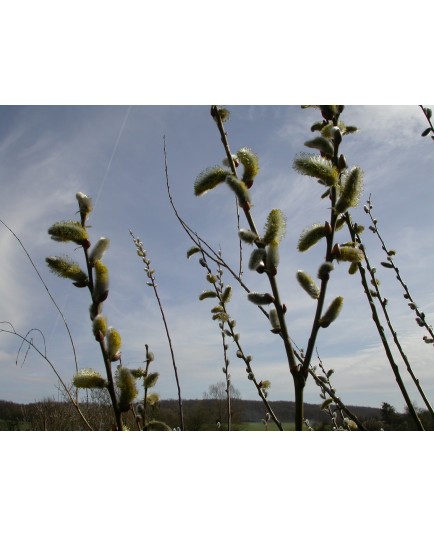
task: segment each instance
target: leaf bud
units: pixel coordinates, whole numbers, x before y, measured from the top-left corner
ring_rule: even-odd
[[[202,301],[205,299],[212,298],[217,298],[217,294],[215,291],[209,290],[205,290],[207,291],[202,292],[199,297],[199,300]]]
[[[334,147],[332,142],[323,136],[319,136],[305,142],[304,144],[306,147],[319,150],[322,153],[328,156],[333,156],[334,152]]]
[[[252,231],[247,229],[240,229],[239,233],[239,238],[246,243],[251,244],[252,244],[259,239],[258,235]]]
[[[273,330],[279,330],[279,332],[281,328],[278,316],[277,311],[275,308],[271,308],[269,314],[269,320],[272,326]]]
[[[328,398],[321,404],[321,408],[319,409],[326,411],[333,402],[333,400],[332,398]]]
[[[312,124],[311,129],[310,127],[311,132],[320,131],[324,127],[324,123],[325,122],[319,121]]]
[[[73,281],[75,285],[80,287],[84,287],[88,285],[88,278],[87,276],[76,262],[72,261],[68,256],[64,255],[65,256],[53,257],[47,257],[46,262],[50,270],[56,275],[60,277],[69,279]]]
[[[350,275],[354,275],[358,270],[358,263],[354,262],[352,262],[349,267],[348,272]]]
[[[159,373],[158,372],[154,372],[147,375],[144,379],[144,387],[147,389],[154,387],[157,382],[159,377]]]
[[[340,246],[336,243],[332,250],[332,254],[335,259],[339,261],[344,261],[354,263],[359,263],[363,261],[364,257],[363,252],[359,248],[348,246]]]
[[[237,153],[238,160],[241,162],[244,168],[244,172],[242,178],[242,180],[246,185],[249,190],[253,184],[255,178],[259,171],[258,157],[251,149],[247,148],[241,148]]]
[[[352,420],[346,417],[342,420],[344,420],[344,422],[348,428],[348,429],[353,431],[358,430],[358,427],[356,423]]]
[[[208,273],[206,277],[207,281],[211,283],[212,284],[216,283],[218,278],[217,277],[216,275],[209,273]]]
[[[283,213],[280,209],[272,209],[268,215],[267,220],[265,227],[265,232],[262,238],[262,242],[267,245],[274,243],[280,243],[285,234],[286,228],[286,219]]]
[[[118,354],[121,347],[122,342],[121,337],[118,331],[114,327],[109,327],[106,334],[107,346],[107,352],[110,359],[114,358]]]
[[[100,260],[96,260],[94,265],[95,273],[95,283],[93,295],[94,302],[100,303],[106,300],[108,296],[109,290],[109,272],[107,267]]]
[[[224,304],[230,301],[230,300],[232,296],[232,289],[230,285],[226,286],[222,294],[221,300]]]
[[[227,173],[226,179],[226,183],[233,192],[234,192],[238,199],[240,205],[243,210],[248,211],[250,210],[250,204],[251,200],[249,191],[245,183],[239,180],[233,175],[228,175]]]
[[[187,259],[188,259],[195,254],[200,252],[201,250],[202,249],[197,246],[192,246],[187,252]]]
[[[78,202],[80,214],[83,226],[91,210],[92,212],[93,206],[92,199],[83,193],[79,191],[76,195],[76,198]]]
[[[330,324],[336,320],[342,308],[343,304],[343,297],[339,296],[333,300],[329,307],[323,316],[320,318],[319,323],[320,327],[327,328]]]
[[[335,144],[340,144],[342,140],[342,133],[339,127],[334,127],[333,130],[333,137]]]
[[[304,230],[301,235],[299,239],[298,246],[298,250],[303,253],[309,249],[328,234],[328,226],[319,224],[314,224],[309,228]]]
[[[87,249],[89,246],[88,234],[86,229],[79,221],[61,221],[52,225],[48,230],[48,232],[53,240],[61,242],[69,242],[71,241]]]
[[[91,251],[89,255],[89,263],[93,266],[97,260],[101,260],[103,256],[108,248],[110,243],[110,240],[106,238],[102,237],[101,237],[94,246]]]
[[[216,312],[212,317],[213,320],[217,320],[224,323],[229,321],[229,315],[225,312]]]
[[[266,253],[265,249],[261,248],[255,248],[251,253],[249,261],[248,266],[250,270],[257,270],[260,265],[263,265],[266,257]]]
[[[231,154],[231,158],[236,169],[239,165],[239,161],[237,155]],[[229,158],[224,158],[222,162],[223,165],[228,167],[232,167],[231,166]]]
[[[160,399],[160,395],[157,393],[151,393],[147,395],[146,400],[146,401],[149,406],[154,406],[158,403]]]
[[[329,262],[326,262],[322,263],[318,270],[318,278],[321,280],[328,281],[330,272],[334,269],[334,267],[333,263]]]
[[[342,153],[339,157],[338,162],[338,169],[341,171],[347,168],[347,163],[344,155]]]
[[[93,333],[97,341],[102,342],[106,334],[107,330],[107,318],[101,314],[98,314],[94,319],[92,325]]]
[[[227,168],[223,168],[219,166],[209,168],[205,169],[196,179],[194,186],[194,192],[196,196],[200,196],[206,194],[206,193],[225,181],[229,171]]]
[[[323,118],[327,121],[330,121],[334,119],[336,115],[340,114],[339,110],[340,108],[336,105],[320,105],[319,107]]]
[[[320,295],[320,290],[313,279],[308,274],[301,270],[298,270],[296,276],[299,283],[303,289],[307,292],[310,297],[314,299],[318,299]]]
[[[274,298],[271,294],[267,293],[263,294],[257,293],[248,293],[247,297],[249,301],[256,305],[268,305],[274,302]]]
[[[115,362],[120,361],[122,354],[120,351],[110,357],[110,362]]]
[[[277,266],[278,268],[280,258],[279,251],[279,245],[277,241],[271,243],[267,246],[266,261],[266,268],[271,275],[276,275],[277,271]]]
[[[131,404],[138,395],[138,392],[135,379],[129,368],[119,366],[116,372],[116,384],[119,389],[120,393],[119,398],[119,407],[122,412],[125,412],[129,410]]]
[[[211,115],[215,121],[217,121],[218,116],[222,122],[222,123],[227,122],[230,116],[230,111],[226,108],[213,105],[211,108]]]
[[[73,385],[77,388],[84,388],[88,389],[95,388],[102,388],[107,387],[108,383],[98,372],[94,370],[89,368],[79,370],[74,376],[73,379]]]
[[[339,176],[339,170],[335,167],[331,161],[319,155],[314,155],[303,153],[294,158],[293,167],[300,174],[316,178],[320,180],[324,184],[331,187],[337,184]]]
[[[355,208],[358,204],[363,184],[363,173],[360,167],[354,167],[347,173],[339,198],[336,203],[334,209],[338,213],[344,213],[351,207]]]
[[[89,308],[90,317],[91,321],[93,321],[97,315],[101,313],[102,309],[102,304],[100,303],[92,303]]]

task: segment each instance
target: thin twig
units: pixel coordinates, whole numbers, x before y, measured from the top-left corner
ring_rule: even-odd
[[[74,399],[54,366],[48,358],[47,355],[40,351],[35,344],[24,336],[18,333],[10,322],[6,321],[1,321],[0,324],[7,324],[12,328],[9,330],[0,328],[0,332],[2,332],[14,335],[21,339],[21,341],[27,344],[35,350],[49,365],[52,369],[54,373],[65,390],[71,402],[89,429],[89,430],[93,430],[93,429],[81,411],[77,403]]]
[[[220,328],[222,331],[226,328],[226,335],[232,338],[237,348],[237,357],[243,360],[246,366],[246,372],[248,373],[248,377],[255,386],[259,395],[266,407],[271,417],[276,424],[280,431],[284,431],[281,423],[277,418],[268,401],[265,393],[255,376],[251,367],[251,356],[246,356],[239,341],[241,334],[234,332],[235,322],[230,319],[231,318],[227,309],[225,301],[224,302],[221,288],[217,284],[212,277],[209,280],[213,286],[216,295],[222,310],[222,315],[226,320],[220,322]],[[207,271],[208,275],[212,276],[213,274],[208,265],[203,251],[201,250],[202,259],[200,259],[200,263]]]
[[[135,237],[130,229],[130,234],[138,251],[141,255],[141,257],[147,268],[146,267],[147,276],[150,281],[148,285],[152,287],[157,301],[162,318],[169,346],[171,357],[178,393],[178,401],[181,430],[185,431],[184,417],[183,413],[181,389],[179,380],[174,351],[169,329],[168,324],[162,303],[157,289],[157,285],[154,273],[155,272],[151,267],[151,263],[147,256],[146,252],[144,249],[143,244],[139,239]]]
[[[373,320],[379,335],[388,360],[394,374],[396,381],[407,404],[408,409],[416,424],[419,430],[425,430],[420,419],[416,412],[403,381],[401,375],[386,337],[384,328],[381,323],[366,277],[366,271],[362,264],[358,263],[359,274],[360,274],[363,287],[370,306]],[[372,273],[372,269],[364,246],[360,243],[359,247],[363,253],[367,269],[371,275]],[[360,240],[360,237],[357,238],[356,233],[352,225],[348,215],[347,224],[353,241]],[[373,284],[376,286],[375,277],[373,277]]]
[[[62,319],[68,334],[73,352],[75,364],[76,371],[78,371],[77,357],[74,342],[67,322],[60,308],[50,292],[46,284],[27,250],[22,242],[19,238],[14,232],[5,222],[0,219],[0,223],[2,223],[16,239],[25,253],[39,278],[43,285],[48,295],[55,307],[59,313]]]
[[[378,300],[390,332],[393,338],[395,344],[405,364],[407,369],[421,396],[430,414],[434,419],[434,411],[423,390],[419,380],[416,377],[411,366],[408,358],[401,344],[396,331],[393,326],[387,307],[387,299],[383,298],[379,285],[376,278],[376,270],[371,266],[366,254],[365,248],[363,248],[366,262],[366,266],[371,276],[371,282],[374,288],[374,295]],[[360,245],[362,242],[359,233],[354,232],[355,239]],[[413,418],[417,414],[415,410],[411,412]],[[385,249],[384,242],[383,244],[383,249]],[[391,265],[393,261],[389,261]]]
[[[427,136],[430,132],[431,134],[431,139],[434,140],[434,127],[432,121],[431,122],[432,113],[431,109],[427,108],[422,105],[419,105],[423,112],[425,117],[428,122],[430,126],[429,128],[425,130],[422,134],[422,136]]]
[[[383,266],[393,269],[398,280],[404,290],[404,297],[407,301],[411,309],[415,311],[417,322],[420,327],[425,327],[434,343],[434,332],[432,326],[427,323],[425,313],[422,312],[415,302],[406,283],[404,282],[399,269],[394,262],[393,257],[395,252],[392,250],[387,248],[378,228],[378,220],[372,216],[372,210],[373,207],[370,195],[367,203],[365,206],[365,212],[369,215],[371,222],[370,230],[376,235],[380,242],[387,256],[387,262]]]

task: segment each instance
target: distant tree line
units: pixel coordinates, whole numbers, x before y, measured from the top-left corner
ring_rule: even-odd
[[[69,402],[56,400],[52,398],[46,398],[33,403],[23,404],[0,400],[0,430],[7,431],[34,430],[32,431],[78,431],[87,429]],[[224,400],[220,398],[211,398],[208,391],[202,399],[183,400],[184,407],[186,430],[195,431],[212,431],[225,430],[226,417]],[[412,419],[407,410],[400,414],[390,403],[384,402],[381,408],[361,407],[349,406],[363,422],[366,430],[376,431],[415,430]],[[263,423],[265,428],[264,408],[262,402],[257,400],[245,400],[234,398],[232,406],[232,416],[233,430],[243,431],[246,423]],[[109,401],[95,399],[95,396],[89,396],[89,400],[81,403],[81,407],[86,416],[91,422],[95,430],[108,431],[113,428],[112,410]],[[178,403],[176,399],[160,400],[158,406],[154,408],[152,417],[163,421],[176,430],[178,422]],[[333,425],[328,414],[316,404],[306,404],[306,416],[310,426],[314,430],[322,431],[333,430]],[[294,402],[282,401],[274,401],[273,405],[282,417],[283,422],[289,422],[293,419],[295,408]],[[428,411],[417,410],[426,430],[434,430],[434,424]],[[132,412],[127,419],[128,428],[133,431],[137,429]]]

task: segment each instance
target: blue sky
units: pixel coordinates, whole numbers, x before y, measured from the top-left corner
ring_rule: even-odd
[[[155,369],[161,373],[157,389],[163,399],[178,396],[171,362],[160,314],[128,231],[141,238],[156,271],[158,286],[170,329],[184,398],[200,398],[210,384],[223,380],[220,333],[210,314],[211,301],[198,302],[198,294],[207,287],[205,274],[195,258],[187,260],[186,251],[192,245],[173,214],[165,188],[163,139],[166,135],[169,174],[174,201],[183,218],[235,266],[238,255],[234,198],[224,186],[198,199],[193,196],[193,182],[202,169],[222,162],[224,152],[207,106],[4,106],[0,108],[0,169],[3,191],[0,202],[0,217],[19,236],[66,317],[72,333],[80,366],[104,370],[88,317],[89,294],[52,275],[45,266],[45,256],[67,253],[81,263],[81,250],[51,241],[46,229],[57,220],[74,219],[77,208],[75,194],[80,190],[93,198],[95,206],[89,221],[92,241],[104,236],[112,240],[105,259],[110,271],[110,294],[104,308],[110,323],[120,331],[123,339],[123,364],[136,368],[143,362],[145,343],[156,354]],[[341,119],[360,128],[358,133],[345,137],[341,147],[349,165],[359,165],[364,171],[365,183],[360,207],[353,212],[356,222],[370,225],[361,205],[372,194],[374,210],[388,247],[397,249],[396,261],[416,301],[429,319],[434,313],[434,289],[430,282],[434,257],[431,234],[434,150],[433,141],[419,135],[427,125],[419,106],[347,106]],[[261,230],[270,209],[279,207],[287,217],[287,233],[282,245],[278,280],[288,311],[289,332],[299,347],[306,347],[314,311],[313,302],[299,287],[294,275],[299,268],[315,274],[324,253],[320,245],[301,255],[295,248],[302,229],[327,218],[327,205],[315,180],[299,175],[291,168],[295,154],[308,150],[302,144],[311,137],[310,124],[320,119],[318,110],[289,106],[228,106],[232,113],[227,129],[232,150],[250,146],[259,156],[260,173],[252,191],[254,219]],[[336,369],[333,378],[337,393],[345,403],[378,406],[385,400],[403,409],[404,403],[383,353],[357,276],[348,275],[342,264],[333,273],[328,296],[344,295],[345,301],[341,317],[330,328],[321,331],[316,345],[326,367]],[[0,261],[0,320],[10,321],[21,334],[38,327],[45,335],[48,355],[66,383],[74,373],[73,353],[63,323],[16,239],[2,226],[0,230],[2,253]],[[292,379],[278,338],[271,335],[266,319],[248,301],[235,282],[230,312],[237,321],[245,351],[254,355],[253,367],[257,377],[271,381],[270,400],[293,400]],[[373,234],[364,234],[370,260],[377,266],[382,290],[389,301],[392,320],[429,399],[434,395],[434,349],[422,342],[423,331],[416,324],[395,279],[378,265],[384,258]],[[14,365],[20,341],[10,335],[0,334],[0,398],[25,403],[56,394],[56,378],[45,362],[31,351],[22,367]],[[232,348],[231,371],[233,382],[246,400],[257,396]],[[245,268],[245,281],[252,290],[266,291],[264,279]],[[305,401],[320,404],[318,389],[309,379]],[[419,406],[420,401],[399,361],[409,392]],[[232,285],[230,274],[225,274],[225,282]],[[244,245],[244,257],[248,259],[249,249]],[[347,241],[343,231],[339,241]],[[35,333],[35,344],[42,343]]]

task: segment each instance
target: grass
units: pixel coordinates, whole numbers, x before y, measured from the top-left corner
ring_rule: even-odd
[[[23,422],[9,421],[2,419],[0,419],[0,431],[27,431],[31,428],[30,427],[29,423]]]
[[[271,421],[267,423],[267,429],[262,422],[248,422],[240,424],[239,430],[244,431],[278,431],[276,424]],[[287,422],[282,424],[284,431],[295,431],[294,423]]]

